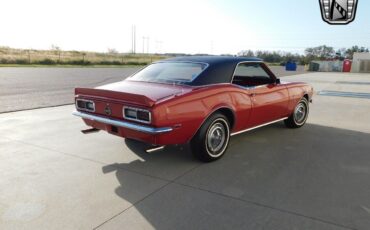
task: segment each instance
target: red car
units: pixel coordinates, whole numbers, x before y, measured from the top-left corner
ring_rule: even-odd
[[[230,137],[265,125],[280,121],[284,121],[289,128],[298,128],[304,125],[308,117],[309,107],[313,93],[313,88],[305,83],[297,83],[281,82],[260,59],[239,57],[197,56],[174,58],[156,62],[139,71],[123,81],[94,88],[75,88],[75,95],[76,110],[73,114],[82,118],[87,125],[92,127],[91,131],[104,130],[111,134],[152,144],[153,148],[146,151],[156,150],[168,145],[190,143],[193,154],[202,161],[208,162],[221,158],[227,149]]]

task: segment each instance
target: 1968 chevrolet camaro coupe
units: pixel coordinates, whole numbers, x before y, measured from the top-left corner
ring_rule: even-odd
[[[112,134],[131,139],[135,139],[153,145],[148,151],[160,149],[167,145],[190,143],[193,154],[199,159],[206,162],[217,160],[223,156],[228,146],[230,137],[265,125],[283,120],[288,128],[299,128],[305,124],[309,111],[309,104],[312,100],[313,90],[311,86],[305,83],[297,83],[281,82],[260,59],[239,57],[199,56],[173,58],[156,62],[139,71],[123,81],[94,88],[75,88],[75,98],[76,110],[73,114],[82,118],[87,125],[93,127],[89,130],[104,130]]]

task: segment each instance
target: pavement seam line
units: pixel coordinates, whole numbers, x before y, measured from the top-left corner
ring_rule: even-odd
[[[0,116],[2,114],[14,113],[18,112],[29,111],[41,109],[52,108],[66,106],[70,105],[74,105],[74,103],[70,102],[72,103],[67,103],[55,105],[41,106],[33,108],[25,109],[14,110],[8,111],[0,112]]]
[[[106,223],[123,213],[129,209],[140,203],[147,198],[154,194],[158,192],[167,186],[173,183],[174,183],[174,181],[201,166],[203,164],[199,164],[195,166],[176,177],[172,180],[169,180],[157,177],[151,175],[147,175],[142,173],[131,170],[126,169],[115,165],[111,165],[118,170],[122,170],[138,174],[143,176],[147,176],[152,178],[167,182],[162,186],[150,193],[131,205],[120,212],[116,214],[102,223],[96,227],[92,229],[97,229],[104,225]],[[38,148],[61,154],[67,156],[99,164],[100,165],[106,165],[106,163],[94,160],[88,158],[84,158],[71,154],[52,149],[42,146],[37,145],[19,140],[13,139],[11,139],[7,137],[8,140],[19,142],[23,144],[29,145]]]
[[[140,199],[132,204],[128,207],[116,214],[110,218],[106,220],[97,226],[93,228],[95,230],[101,227],[105,224],[117,217],[126,211],[130,209],[144,200],[150,196],[158,192],[167,186],[173,183],[174,182],[168,182],[164,184],[164,185],[153,191],[149,194]]]
[[[67,156],[78,159],[91,162],[94,163],[105,166],[108,165],[109,165],[117,169],[127,171],[127,172],[139,174],[143,176],[151,177],[151,178],[169,182],[173,181],[163,178],[155,176],[148,174],[143,173],[138,171],[129,169],[112,164],[107,163],[95,160],[88,158],[81,157],[73,154],[62,152],[58,150],[53,149],[46,147],[26,142],[19,140],[7,138],[9,140],[19,142],[23,144],[32,146],[38,148],[43,149],[49,151]]]
[[[110,221],[117,217],[128,210],[134,207],[149,197],[155,194],[163,189],[168,186],[175,183],[175,180],[189,173],[199,167],[203,165],[201,164],[199,164],[186,171],[180,175],[162,186],[156,190],[139,200],[115,215],[105,221],[99,225],[93,228],[95,230],[99,228]]]
[[[242,199],[224,194],[210,190],[189,185],[174,181],[173,183],[182,186],[205,192],[212,193],[210,194],[218,195],[223,197],[228,198],[250,204],[256,206],[266,208],[288,214],[297,216],[319,222],[350,230],[356,230],[358,229],[352,227],[346,226],[329,221],[314,217],[309,216],[295,212],[278,208],[264,204],[253,201],[247,200]]]

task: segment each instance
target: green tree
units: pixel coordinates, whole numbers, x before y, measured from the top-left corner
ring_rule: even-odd
[[[354,46],[350,47],[352,48],[347,49],[346,54],[347,58],[352,59],[353,59],[353,54],[356,52],[362,53],[363,52],[369,52],[369,48],[361,47],[360,47],[356,45]]]
[[[254,57],[255,55],[253,51],[251,50],[244,50],[238,53],[239,56],[248,57]]]
[[[308,58],[309,59],[313,60],[314,59],[324,60],[326,59],[335,57],[335,51],[333,47],[323,45],[317,47],[307,48],[305,51],[305,53]]]

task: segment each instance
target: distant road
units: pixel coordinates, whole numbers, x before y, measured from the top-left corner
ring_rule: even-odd
[[[122,80],[138,70],[138,68],[57,68],[49,67],[45,68],[27,67],[2,67],[0,70],[0,113],[30,109],[39,108],[69,104],[73,103],[74,87],[93,87]],[[300,67],[298,72],[287,72],[280,66],[271,68],[276,75],[280,77],[296,74],[303,73],[303,67]]]

